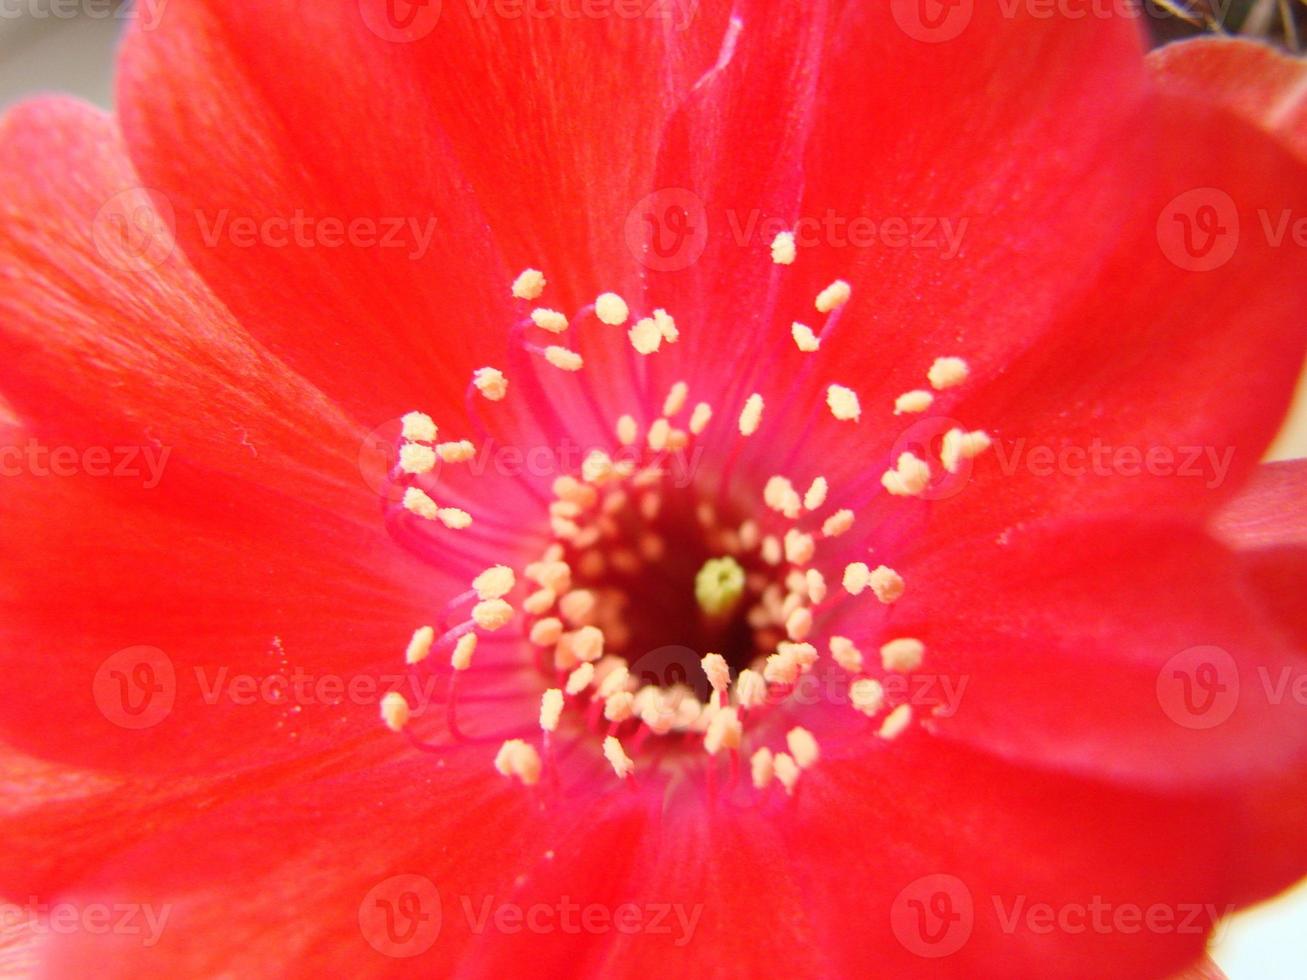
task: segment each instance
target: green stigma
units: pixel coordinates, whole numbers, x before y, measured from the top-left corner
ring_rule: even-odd
[[[710,616],[721,617],[729,615],[736,607],[743,595],[745,586],[745,572],[735,560],[728,556],[708,560],[698,572],[695,581],[695,597],[701,609]]]

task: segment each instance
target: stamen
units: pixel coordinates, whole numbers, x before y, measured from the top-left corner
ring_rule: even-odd
[[[506,625],[511,619],[513,615],[512,607],[502,599],[489,599],[477,603],[472,609],[472,618],[479,627],[488,631],[496,631]]]
[[[380,714],[383,721],[390,730],[397,733],[402,731],[408,723],[410,716],[410,708],[404,696],[398,692],[387,692],[380,701]]]
[[[614,326],[620,326],[629,318],[629,308],[626,302],[617,294],[610,292],[605,292],[596,299],[594,308],[597,318],[603,323]]]
[[[913,638],[900,638],[889,641],[881,647],[881,660],[885,671],[910,672],[921,666],[925,648],[920,640]]]
[[[827,518],[822,527],[822,535],[828,538],[835,538],[845,533],[852,527],[855,518],[852,510],[842,509]]]
[[[569,325],[567,317],[561,312],[546,308],[536,308],[530,314],[532,322],[541,329],[557,334],[565,332]]]
[[[912,708],[910,704],[904,703],[894,708],[883,722],[878,732],[880,739],[892,740],[900,735],[910,725],[912,718]]]
[[[859,421],[861,412],[858,396],[852,389],[836,384],[831,384],[827,390],[827,404],[834,418],[841,421]]]
[[[721,701],[725,703],[730,684],[730,675],[728,665],[724,657],[717,653],[709,653],[702,658],[701,665],[714,692],[718,694]]]
[[[898,458],[895,468],[887,471],[882,476],[881,483],[890,494],[898,496],[913,496],[921,494],[930,484],[930,470],[928,464],[910,452],[903,452]]]
[[[895,401],[895,414],[914,413],[919,413],[929,409],[935,397],[928,391],[917,389],[901,394]]]
[[[468,440],[461,440],[440,443],[436,447],[436,452],[442,462],[451,463],[462,463],[474,458],[476,450],[474,444]]]
[[[810,731],[801,727],[794,727],[786,734],[786,741],[790,756],[801,769],[808,769],[817,762],[820,754],[818,743]]]
[[[844,305],[851,298],[851,286],[845,280],[836,280],[820,292],[815,301],[815,308],[822,313],[828,313]]]
[[[565,347],[552,345],[545,348],[544,355],[550,364],[564,371],[575,372],[580,370],[583,366],[583,360],[580,354]]]
[[[969,367],[963,359],[958,357],[940,357],[934,361],[927,374],[928,382],[937,390],[944,390],[959,385],[965,381],[969,374]]]
[[[827,497],[829,486],[827,481],[823,476],[818,476],[813,480],[805,494],[803,500],[803,507],[811,512],[818,509],[824,504]]]
[[[519,274],[512,285],[512,295],[518,299],[533,300],[539,297],[543,291],[547,281],[544,275],[541,271],[532,268],[528,268]]]
[[[531,593],[522,603],[523,610],[527,613],[534,616],[542,616],[551,609],[557,600],[557,596],[552,589],[542,588]]]
[[[505,777],[516,777],[525,785],[535,785],[538,781],[541,769],[541,760],[536,749],[521,739],[511,739],[504,742],[494,760],[494,768]]]
[[[679,332],[673,317],[662,308],[654,310],[653,318],[666,342],[670,344],[676,343],[679,338]]]
[[[403,507],[411,513],[428,520],[435,520],[439,512],[438,506],[430,496],[420,489],[415,487],[410,487],[405,489],[402,501]]]
[[[708,724],[704,739],[704,747],[709,755],[716,755],[723,749],[738,749],[742,739],[742,726],[735,708],[723,707],[713,714]]]
[[[869,579],[870,586],[880,602],[887,604],[893,603],[902,596],[905,589],[904,581],[898,573],[886,566],[881,565],[871,572]]]
[[[435,451],[429,446],[416,443],[407,443],[400,447],[399,465],[402,472],[412,475],[418,475],[430,472],[435,466],[437,459]]]
[[[798,656],[792,648],[787,648],[770,655],[765,659],[763,677],[769,683],[791,685],[797,680],[800,670]]]
[[[879,713],[884,702],[884,688],[877,680],[870,678],[862,678],[852,682],[849,689],[850,698],[854,708],[868,717],[872,717]]]
[[[411,442],[423,442],[430,443],[435,441],[437,434],[437,428],[431,417],[423,413],[414,411],[406,414],[402,417],[402,438]]]
[[[520,607],[524,620],[507,641],[534,651],[538,669],[550,678],[539,702],[540,749],[518,737],[501,743],[494,761],[499,773],[533,786],[544,773],[559,788],[557,733],[568,708],[584,718],[575,728],[604,735],[603,754],[617,776],[636,789],[634,754],[650,739],[671,736],[656,752],[651,778],[661,778],[665,761],[699,736],[708,757],[728,753],[728,795],[738,783],[745,723],[758,725],[758,738],[777,730],[768,708],[793,698],[797,681],[818,668],[820,642],[843,673],[855,710],[879,719],[887,701],[882,682],[867,676],[863,654],[849,638],[819,633],[818,621],[834,584],[816,566],[817,544],[849,532],[856,518],[848,507],[820,519],[832,490],[826,477],[812,474],[806,490],[777,474],[762,489],[763,513],[735,515],[735,464],[743,459],[743,443],[729,444],[717,475],[718,492],[681,498],[663,455],[689,448],[712,420],[712,405],[699,401],[685,419],[690,387],[683,379],[670,383],[656,418],[648,406],[649,366],[628,356],[620,358],[642,397],[638,411],[607,417],[590,385],[579,389],[597,419],[628,452],[596,447],[551,483],[552,495],[528,486],[542,506],[528,533],[543,525],[550,537],[529,563],[484,565],[468,591],[449,601],[433,625],[416,628],[404,653],[410,667],[439,651],[451,651],[445,721],[450,739],[468,744],[455,719],[458,687],[496,676],[508,663],[471,673],[477,644],[515,620],[518,576],[525,578]],[[694,597],[702,615],[687,617],[703,634],[701,667],[712,693],[702,702],[687,683],[641,683],[625,656],[655,641],[664,623],[685,623],[680,597],[641,591],[652,575],[683,567],[687,544],[671,526],[691,512],[709,556],[695,576]],[[457,529],[471,526],[471,513],[437,503],[437,466],[470,462],[489,436],[470,386],[466,401],[478,438],[439,442],[433,417],[416,411],[404,415],[396,472],[407,513]],[[529,316],[512,324],[511,366],[534,354],[564,372],[583,369],[581,349],[529,341],[531,327],[559,336],[592,312],[600,323],[622,327],[636,353],[647,357],[680,338],[674,319],[663,309],[638,317],[620,295],[606,291],[574,316],[528,302]],[[821,750],[811,730],[791,726],[783,751],[757,745],[750,759],[750,779],[760,791],[776,780],[793,795],[802,771],[818,763]],[[818,352],[851,298],[850,283],[837,279],[818,294],[814,307],[827,317],[816,328],[792,321],[792,338],[800,353]],[[843,566],[841,584],[851,596],[871,589],[881,603],[892,603],[904,593],[903,578],[887,566],[853,562]],[[881,481],[892,494],[920,494],[932,479],[929,463],[905,452]],[[955,429],[946,433],[939,461],[949,473],[990,446],[988,434]],[[925,645],[911,637],[879,638],[881,667],[905,674],[921,667]],[[528,408],[556,423],[571,403],[556,377],[549,394],[533,368],[521,380],[543,401]],[[850,386],[826,384],[825,401],[836,421],[861,421],[860,397]],[[731,395],[749,394],[738,411],[738,432],[746,438],[759,432],[766,407],[761,390]],[[473,371],[473,387],[489,401],[505,399],[509,383],[501,370],[486,366]],[[938,358],[927,374],[935,391],[962,382],[968,370],[961,358]],[[527,269],[512,284],[514,297],[534,302],[547,284],[540,270]],[[409,704],[397,693],[381,702],[382,720],[397,732],[409,722]],[[925,389],[905,392],[894,401],[895,412],[924,412],[936,397]],[[795,236],[787,230],[772,241],[772,261],[785,266],[798,260]],[[893,738],[911,723],[911,710],[894,710],[878,725],[881,738]],[[505,514],[475,538],[502,544],[516,527]],[[722,767],[701,757],[710,797],[717,800]],[[392,506],[384,515],[399,534],[413,528]],[[778,468],[797,468],[803,446],[795,444]],[[810,358],[792,390],[802,388],[820,365]],[[452,504],[481,497],[460,489],[450,491]],[[820,412],[808,416],[804,439],[817,429]],[[478,696],[497,702],[505,695],[492,688]],[[771,413],[791,411],[789,395]],[[626,339],[603,333],[620,348]],[[769,276],[773,293],[780,273]],[[867,543],[861,554],[879,553]]]
[[[770,478],[764,486],[763,498],[765,503],[768,507],[781,513],[789,519],[794,519],[798,517],[802,506],[802,499],[795,490],[790,480],[782,476],[777,475]]]
[[[541,618],[532,625],[529,632],[529,642],[542,647],[551,647],[558,643],[563,633],[563,623],[556,617]]]
[[[634,698],[632,693],[628,691],[620,691],[606,698],[604,705],[604,718],[611,723],[618,724],[629,719],[633,716],[633,708]]]
[[[614,735],[605,737],[603,744],[603,754],[612,766],[619,779],[627,779],[634,771],[634,763],[626,753],[620,741]]]
[[[757,430],[761,421],[764,405],[762,397],[758,392],[749,396],[739,418],[739,432],[746,437],[753,435]]]
[[[968,432],[958,428],[954,428],[945,433],[941,449],[941,461],[945,469],[950,473],[956,473],[962,459],[974,459],[990,447],[992,441],[986,432],[979,430]]]
[[[406,664],[413,665],[419,663],[429,655],[435,638],[434,629],[429,626],[423,626],[414,631],[406,650],[405,659]]]
[[[670,424],[667,419],[659,417],[651,426],[647,435],[647,441],[649,448],[656,452],[661,452],[666,448],[670,434]]]
[[[748,709],[760,706],[766,703],[767,697],[767,682],[761,674],[751,669],[747,669],[740,672],[736,680],[735,691],[735,698],[741,709]]]
[[[456,671],[464,671],[470,668],[472,660],[478,642],[476,633],[469,632],[459,638],[451,655],[451,668]]]
[[[820,340],[810,327],[796,321],[792,324],[791,331],[792,337],[799,351],[807,353],[816,352],[820,346]]]
[[[779,265],[792,265],[796,258],[796,246],[794,234],[789,231],[782,231],[775,236],[770,247],[772,261]]]
[[[564,704],[563,691],[551,688],[545,691],[542,696],[540,712],[540,726],[544,732],[553,732],[557,730]]]
[[[500,401],[506,396],[508,388],[508,381],[500,370],[490,367],[484,367],[475,370],[473,374],[473,382],[478,391],[489,401]]]
[[[595,673],[594,663],[584,661],[569,674],[565,687],[566,694],[570,696],[578,695],[591,685],[594,679]]]
[[[832,657],[841,668],[850,673],[855,674],[861,672],[863,665],[863,656],[861,652],[849,638],[841,636],[832,636],[829,641],[829,647]]]
[[[794,610],[788,617],[785,624],[786,632],[789,639],[798,642],[805,641],[813,629],[813,618],[811,610],[806,608],[800,608]]]
[[[688,395],[688,384],[683,381],[677,381],[672,385],[665,399],[662,412],[663,416],[671,418],[677,415],[685,405]]]
[[[827,585],[823,575],[818,569],[810,568],[805,571],[805,585],[810,601],[819,605],[825,598],[827,594]]]
[[[579,589],[568,592],[559,599],[559,610],[565,620],[577,626],[583,626],[594,609],[597,600],[595,595],[592,591],[584,589]]]
[[[644,356],[650,355],[658,351],[663,339],[662,334],[654,320],[650,318],[641,318],[628,332],[629,339],[636,352]]]
[[[793,795],[800,773],[800,769],[793,758],[788,753],[779,753],[774,756],[773,763],[773,769],[775,777],[782,785],[789,795]]]
[[[622,446],[630,446],[634,444],[638,435],[638,428],[636,420],[631,415],[623,415],[618,420],[616,427],[616,435],[619,442]]]
[[[815,541],[812,536],[792,528],[786,532],[784,539],[785,556],[787,561],[796,566],[802,566],[808,564],[812,559],[815,553]]]
[[[844,588],[850,595],[857,596],[865,590],[870,582],[871,574],[869,567],[864,562],[855,562],[847,565],[843,574],[842,584]]]
[[[471,515],[467,512],[457,508],[447,507],[437,510],[437,517],[445,526],[453,530],[464,530],[473,523]]]

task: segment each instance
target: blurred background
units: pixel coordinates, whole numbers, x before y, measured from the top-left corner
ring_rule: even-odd
[[[0,0],[0,109],[35,93],[46,91],[71,92],[107,108],[111,103],[113,61],[117,39],[127,20],[130,5],[111,0]],[[1213,958],[1233,980],[1304,980],[1307,970],[1307,882],[1286,896],[1240,914],[1224,928],[1212,951]],[[1151,0],[1148,22],[1158,43],[1216,29],[1262,37],[1296,53],[1307,43],[1307,3],[1302,0]],[[1307,373],[1293,409],[1268,459],[1307,457]]]

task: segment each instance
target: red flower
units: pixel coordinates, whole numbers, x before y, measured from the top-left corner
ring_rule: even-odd
[[[5,771],[3,893],[25,913],[17,938],[55,974],[330,974],[611,975],[1164,975],[1197,960],[1216,920],[1303,874],[1304,765],[1301,538],[1269,533],[1270,550],[1234,551],[1208,531],[1275,432],[1302,360],[1304,250],[1265,234],[1261,216],[1307,216],[1302,159],[1167,72],[1151,77],[1134,18],[1044,19],[1018,5],[810,4],[485,8],[475,5],[262,3],[176,3],[127,39],[116,119],[58,98],[16,108],[0,128],[1,381],[13,413],[2,493]],[[1239,545],[1261,511],[1234,511],[1215,526]],[[725,666],[729,706],[707,702]]]

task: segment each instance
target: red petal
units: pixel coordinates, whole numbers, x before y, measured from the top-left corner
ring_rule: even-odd
[[[1307,459],[1271,463],[1258,467],[1249,482],[1240,492],[1214,519],[1214,533],[1237,549],[1256,549],[1295,545],[1307,545]]]
[[[82,902],[137,902],[170,912],[160,943],[143,950],[140,935],[71,936],[48,965],[66,975],[76,973],[111,946],[115,963],[125,971],[134,964],[175,975],[205,975],[226,970],[261,976],[273,967],[292,975],[385,973],[406,955],[423,954],[416,962],[443,976],[457,964],[475,964],[478,945],[499,938],[493,922],[477,925],[482,903],[510,902],[533,890],[535,876],[551,877],[554,865],[567,868],[567,883],[577,897],[606,882],[624,882],[623,866],[646,823],[625,792],[592,804],[584,815],[569,806],[540,807],[534,794],[495,775],[483,747],[450,754],[440,766],[423,755],[334,778],[300,782],[282,792],[220,808],[123,855],[72,893]],[[397,899],[412,879],[398,876],[422,876],[433,886],[419,891],[421,916],[443,910],[440,918],[409,922],[396,919],[396,941],[388,941],[383,906]]]
[[[963,388],[957,401],[936,406],[956,425],[988,431],[997,444],[946,489],[931,518],[940,540],[1003,528],[1047,514],[1139,513],[1205,516],[1231,496],[1252,471],[1278,428],[1294,389],[1307,335],[1296,296],[1307,267],[1307,250],[1282,247],[1264,232],[1263,215],[1307,211],[1304,169],[1269,138],[1212,109],[1167,100],[1158,119],[1160,148],[1172,148],[1157,161],[1156,181],[1142,189],[1138,209],[1122,229],[1122,244],[1084,297],[1069,302],[1043,341],[995,375]],[[1216,215],[1219,228],[1201,262],[1184,251],[1183,221],[1204,221],[1203,215]]]
[[[960,35],[935,44],[915,39],[903,26],[913,4],[831,4],[746,16],[733,60],[705,83],[674,121],[660,158],[659,186],[690,189],[701,201],[708,233],[702,257],[653,276],[656,299],[716,328],[685,337],[692,388],[727,388],[723,414],[733,417],[750,390],[761,390],[778,410],[797,386],[801,404],[821,404],[826,381],[841,381],[861,391],[867,412],[887,411],[903,374],[919,387],[932,359],[957,345],[1001,363],[1035,337],[1052,310],[1093,275],[1113,234],[1095,215],[1097,208],[1118,212],[1140,168],[1126,131],[1146,94],[1138,34],[1124,19],[1044,20],[978,3]],[[799,354],[788,332],[792,319],[820,328],[813,300],[837,276],[853,283],[853,300],[820,355]],[[850,241],[849,233],[867,235],[866,222],[903,221],[909,236],[930,218],[933,243],[942,246],[939,219],[967,223],[961,250]],[[802,247],[793,267],[774,266],[769,257],[771,238],[781,228],[797,229]],[[869,452],[848,453],[847,440],[875,439],[871,432],[840,432],[845,456],[865,463]],[[804,413],[792,410],[785,421],[797,435]],[[819,358],[822,377],[809,376]]]
[[[27,428],[46,446],[94,447],[108,458],[95,466],[133,470],[136,489],[188,484],[221,475],[278,489],[304,503],[372,518],[377,501],[359,475],[360,448],[365,435],[317,392],[254,344],[204,286],[173,246],[165,220],[152,206],[163,201],[141,192],[111,120],[98,110],[72,100],[48,99],[22,105],[5,116],[0,134],[0,252],[5,270],[0,310],[0,388]],[[16,459],[11,449],[3,462],[8,469],[51,465]],[[121,461],[131,446],[139,450],[133,461]],[[129,480],[101,480],[106,488]]]
[[[1090,524],[1023,527],[1006,532],[997,540],[979,535],[898,565],[909,587],[878,634],[916,636],[926,643],[928,658],[908,689],[922,712],[943,708],[928,724],[944,736],[961,739],[1021,762],[1152,785],[1225,785],[1270,774],[1307,757],[1303,734],[1307,705],[1274,693],[1307,670],[1270,625],[1243,581],[1236,557],[1196,532],[1173,526]]]
[[[1150,53],[1147,60],[1153,73],[1164,89],[1218,104],[1280,137],[1302,157],[1307,158],[1307,64],[1263,43],[1246,39],[1206,37],[1169,44]]]
[[[619,790],[581,816],[570,806],[535,807],[526,793],[485,776],[425,772],[426,762],[385,767],[214,812],[121,860],[74,893],[79,901],[131,901],[171,910],[159,944],[142,950],[140,935],[68,936],[47,965],[70,973],[111,955],[124,970],[138,965],[185,976],[223,970],[378,974],[395,968],[389,953],[413,954],[401,962],[424,973],[502,976],[528,960],[541,975],[634,976],[690,970],[729,977],[788,971],[804,975],[972,976],[999,962],[1009,975],[1165,975],[1197,959],[1212,921],[1240,901],[1240,872],[1231,869],[1230,854],[1251,843],[1220,798],[1163,799],[1048,775],[1034,775],[918,735],[890,747],[824,762],[806,775],[793,805],[774,796],[764,808],[701,813],[696,807],[649,807]],[[936,942],[915,932],[913,898],[931,899],[941,885],[962,912],[969,901],[971,923],[964,935],[945,924]],[[406,879],[416,898],[388,946],[380,920],[359,918],[360,910],[400,896],[376,887],[398,875],[422,876],[432,887]],[[1113,928],[1114,918],[1157,906],[1162,927]],[[635,904],[641,928],[626,936],[613,924],[617,908]],[[1071,929],[1047,928],[1041,908],[1070,917]],[[375,800],[376,809],[341,806],[341,798]],[[956,950],[940,959],[941,942],[961,938]],[[250,868],[267,867],[266,877],[251,879]],[[523,918],[495,918],[501,906]],[[586,905],[604,917],[581,919]]]
[[[298,510],[283,497],[214,481],[215,501],[196,499],[189,517],[148,509],[148,491],[125,503],[108,500],[87,478],[62,480],[26,476],[7,479],[0,544],[5,554],[0,662],[7,680],[0,690],[4,736],[30,752],[113,770],[213,768],[313,752],[342,740],[382,735],[376,705],[392,686],[427,700],[440,689],[438,677],[427,677],[411,688],[403,670],[402,651],[413,629],[431,617],[431,590],[445,591],[450,579],[400,554],[381,527],[362,528],[321,512]]]
[[[375,423],[422,405],[455,411],[476,367],[503,364],[509,329],[523,313],[510,304],[509,283],[522,265],[541,267],[557,283],[544,300],[570,313],[582,296],[625,285],[615,276],[635,264],[621,244],[622,220],[649,169],[668,85],[704,57],[687,37],[687,66],[669,69],[666,39],[677,37],[660,18],[499,18],[451,3],[417,10],[407,43],[389,35],[382,0],[312,6],[267,0],[234,13],[226,3],[187,4],[150,31],[135,29],[124,49],[119,97],[124,129],[142,178],[176,206],[179,239],[206,280],[246,327],[331,395]],[[278,247],[266,240],[247,248],[230,233],[211,234],[217,220],[257,224],[298,214],[311,222],[404,219],[432,236],[425,245],[410,228],[397,239],[412,248],[369,247],[356,237],[342,247]],[[710,4],[688,34],[715,36]]]

